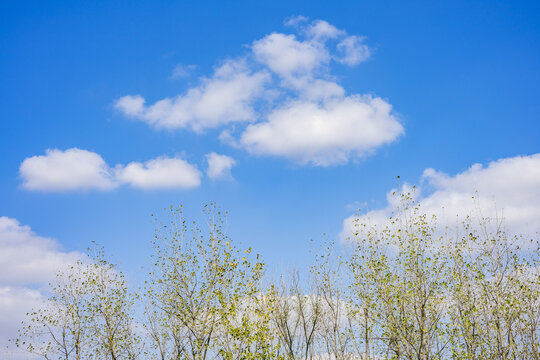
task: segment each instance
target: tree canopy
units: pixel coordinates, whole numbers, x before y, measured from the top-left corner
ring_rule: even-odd
[[[530,241],[524,246],[523,239],[507,234],[495,219],[468,217],[457,229],[439,228],[435,217],[424,213],[408,194],[397,195],[403,206],[386,224],[374,226],[357,221],[353,235],[344,243],[324,242],[313,253],[313,265],[306,271],[294,270],[276,280],[267,278],[262,257],[250,248],[242,248],[227,236],[224,226],[227,214],[212,204],[204,207],[206,226],[202,228],[184,218],[182,207],[169,209],[170,216],[167,222],[157,222],[151,266],[147,279],[140,289],[130,289],[122,271],[107,259],[102,248],[96,248],[86,261],[81,261],[60,272],[50,291],[50,297],[45,306],[30,313],[19,333],[16,345],[45,359],[159,359],[164,360],[243,359],[408,359],[427,360],[450,359],[540,359],[540,247],[537,241]]]

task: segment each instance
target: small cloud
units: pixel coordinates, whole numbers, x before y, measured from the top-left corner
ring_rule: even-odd
[[[117,186],[108,166],[100,155],[96,153],[76,148],[72,148],[65,151],[54,149],[47,149],[45,155],[35,156],[25,159],[20,166],[19,172],[23,180],[22,187],[28,190],[53,191],[62,191],[92,189],[105,190],[111,189]]]
[[[369,47],[364,43],[365,38],[360,36],[348,36],[340,41],[337,46],[337,50],[341,53],[341,57],[335,57],[335,60],[346,65],[353,66],[367,60],[371,55],[371,51]]]
[[[140,116],[143,112],[145,103],[145,99],[139,95],[129,95],[119,98],[115,103],[115,108],[123,113],[128,116],[132,117],[136,117]]]
[[[233,134],[233,133],[232,129],[224,129],[219,135],[218,137],[221,142],[235,148],[239,148],[240,146],[238,143],[237,139]]]
[[[300,15],[296,15],[298,16],[293,16],[288,18],[284,21],[284,25],[292,27],[297,27],[299,24],[304,23],[308,21],[308,18],[304,16]]]
[[[166,158],[162,157],[142,163],[138,162],[132,162],[125,166],[118,166],[115,170],[115,175],[117,180],[122,183],[128,184],[133,187],[146,189],[167,188],[193,188],[199,186],[201,174],[195,165],[189,163],[183,159],[175,158]]]
[[[312,39],[316,41],[324,41],[328,39],[333,39],[346,34],[344,31],[339,29],[333,25],[325,21],[321,20],[316,20],[310,25],[305,29],[306,34]]]
[[[364,201],[365,202],[356,201],[352,201],[354,202],[345,205],[346,210],[355,212],[359,211],[363,208],[365,209],[368,205],[368,203]]]
[[[194,70],[198,67],[195,65],[184,65],[180,64],[176,66],[175,67],[172,72],[171,77],[173,79],[181,78],[190,76],[193,70]]]
[[[232,179],[231,169],[237,162],[231,157],[224,155],[218,154],[213,152],[206,155],[208,166],[206,173],[208,177],[215,180],[220,179]]]
[[[273,72],[282,77],[287,79],[293,77],[309,75],[323,64],[329,61],[330,57],[327,49],[314,43],[298,40],[295,35],[289,35],[278,33],[272,33],[259,40],[255,41],[252,46],[253,53],[257,61],[269,67]]]

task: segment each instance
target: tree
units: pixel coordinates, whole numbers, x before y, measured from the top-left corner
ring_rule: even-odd
[[[320,350],[327,354],[331,359],[340,360],[356,359],[360,353],[356,339],[358,329],[353,320],[357,314],[356,310],[348,301],[348,285],[350,278],[347,273],[346,265],[335,243],[325,241],[315,255],[315,262],[310,271],[315,281],[317,293],[320,298],[322,311],[319,328]]]
[[[254,262],[250,261],[251,248],[242,251],[236,248],[224,232],[225,215],[213,204],[204,207],[208,230],[206,234],[194,223],[189,229],[181,208],[176,209],[170,208],[171,220],[166,224],[160,223],[156,233],[154,244],[156,252],[153,261],[154,268],[147,283],[146,292],[148,307],[151,316],[146,326],[162,358],[203,360],[209,358],[238,359],[259,359],[271,357],[274,351],[269,327],[268,298],[261,286],[264,267],[257,254]]]
[[[46,359],[86,359],[93,358],[117,360],[124,359],[137,359],[139,338],[134,332],[131,312],[133,304],[123,274],[105,259],[103,249],[98,249],[92,258],[78,261],[58,273],[55,284],[51,284],[50,297],[41,308],[33,310],[19,332],[16,345]]]
[[[452,340],[455,357],[469,359],[539,359],[538,343],[540,312],[540,276],[537,265],[538,243],[531,242],[527,245],[521,238],[509,236],[503,227],[501,221],[480,217],[478,226],[472,226],[470,217],[463,225],[464,235],[452,246],[453,274],[451,285],[452,303],[450,307],[452,321],[455,326]]]
[[[15,342],[17,347],[25,349],[29,352],[47,359],[74,359],[79,360],[83,358],[84,350],[88,336],[88,321],[85,299],[88,294],[84,281],[77,274],[84,265],[81,261],[77,261],[75,265],[71,265],[66,269],[58,272],[55,282],[51,284],[50,297],[40,308],[34,309],[27,315],[27,319],[19,331],[19,335]]]
[[[93,350],[87,354],[89,358],[117,360],[121,359],[134,360],[140,355],[140,338],[135,331],[133,319],[133,312],[134,300],[129,291],[124,275],[111,263],[105,257],[104,248],[95,249],[92,262],[82,269],[81,277],[85,282],[86,296],[85,306],[88,322],[89,348]]]
[[[306,289],[302,287],[300,280],[300,276],[298,271],[294,271],[290,274],[289,283],[282,280],[279,286],[273,285],[277,289],[274,299],[275,306],[272,318],[275,331],[279,339],[279,345],[284,355],[288,359],[312,359],[317,352],[317,340],[318,332],[322,315],[322,300],[318,293],[318,289],[314,286],[311,286]]]
[[[385,227],[372,227],[363,223],[357,223],[354,239],[355,251],[348,264],[354,277],[350,301],[356,311],[354,319],[363,331],[364,358],[405,359],[539,359],[540,277],[538,264],[539,244],[531,241],[525,248],[523,238],[509,236],[500,219],[483,218],[477,211],[478,223],[473,223],[473,217],[467,217],[453,235],[447,228],[438,227],[436,217],[425,215],[408,193],[398,195],[401,206]],[[356,339],[363,339],[358,333]]]
[[[134,298],[122,273],[105,256],[103,248],[95,248],[92,256],[61,271],[52,287],[47,305],[30,313],[16,344],[46,359],[87,359],[134,360],[144,354],[144,359],[177,360],[197,360],[330,359],[334,360],[373,359],[402,360],[540,359],[540,243],[508,235],[501,221],[479,217],[478,225],[469,216],[453,233],[437,225],[436,217],[425,214],[409,194],[396,194],[400,206],[386,224],[373,226],[357,221],[354,236],[345,248],[351,256],[341,257],[335,242],[324,243],[316,253],[306,281],[299,270],[293,271],[278,284],[264,286],[264,262],[248,248],[241,251],[226,234],[226,215],[213,204],[205,207],[205,230],[184,219],[182,208],[170,208],[170,221],[157,225],[151,269],[143,290]],[[137,327],[133,313],[137,307],[145,311]]]
[[[355,244],[354,254],[348,263],[355,279],[351,285],[352,295],[351,301],[356,309],[357,321],[364,330],[365,358],[417,359],[422,360],[443,358],[448,343],[444,336],[446,325],[445,318],[445,302],[448,279],[448,257],[440,243],[440,239],[435,237],[435,229],[431,220],[411,202],[411,193],[399,195],[402,207],[383,228],[371,227],[362,223],[356,223]],[[369,354],[372,346],[374,354]]]

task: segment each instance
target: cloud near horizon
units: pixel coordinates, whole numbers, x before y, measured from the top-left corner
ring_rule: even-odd
[[[290,34],[274,32],[252,42],[244,56],[228,59],[215,68],[212,76],[199,78],[199,84],[178,95],[162,99],[148,105],[142,95],[127,95],[115,100],[115,108],[126,116],[145,122],[156,129],[189,129],[198,134],[210,129],[221,129],[221,139],[254,155],[283,157],[303,165],[326,166],[343,164],[353,159],[367,156],[382,146],[393,142],[405,133],[403,127],[388,101],[374,95],[350,94],[337,81],[331,70],[333,65],[355,66],[368,59],[372,53],[362,36],[352,35],[323,20],[308,21],[305,17],[299,16],[287,20],[286,25],[293,27],[296,33]]]
[[[420,186],[412,193],[415,200],[420,206],[421,211],[430,215],[436,215],[438,225],[453,228],[468,216],[475,218],[479,216],[496,220],[503,221],[504,228],[512,234],[531,235],[537,233],[540,229],[540,194],[538,190],[540,183],[540,153],[531,155],[504,158],[489,162],[487,165],[475,164],[466,170],[455,175],[449,175],[430,168],[425,170],[420,180]],[[401,189],[390,191],[387,195],[387,206],[381,209],[370,211],[363,214],[351,216],[344,220],[342,234],[342,238],[346,238],[354,233],[354,222],[376,226],[386,226],[389,222],[389,217],[397,212],[399,204],[392,192],[409,192],[412,187],[406,183]]]
[[[64,151],[56,149],[47,149],[45,154],[24,159],[19,168],[20,175],[23,181],[22,186],[26,190],[56,192],[82,190],[111,190],[123,185],[127,185],[135,188],[150,189],[177,188],[184,189],[199,187],[201,174],[196,165],[191,164],[180,158],[159,157],[145,162],[132,162],[127,165],[117,165],[111,168],[98,153],[76,148],[71,148]]]
[[[0,269],[0,318],[2,322],[0,329],[0,346],[6,346],[10,338],[16,337],[21,321],[27,312],[42,305],[45,298],[42,289],[55,279],[57,273],[63,267],[74,263],[78,260],[83,258],[83,254],[76,252],[67,252],[62,249],[56,240],[36,235],[29,226],[23,225],[15,219],[4,216],[0,216]],[[11,354],[15,357],[28,358],[24,354],[15,351]]]

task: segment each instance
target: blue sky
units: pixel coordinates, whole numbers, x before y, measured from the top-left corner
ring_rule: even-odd
[[[271,266],[303,265],[309,263],[306,250],[309,239],[341,238],[348,219],[360,207],[365,213],[384,214],[392,209],[385,194],[404,183],[422,185],[422,197],[431,208],[452,203],[457,209],[472,190],[485,190],[485,196],[508,210],[509,222],[519,231],[535,225],[540,195],[540,52],[540,5],[533,1],[418,1],[396,2],[366,1],[108,2],[16,2],[0,4],[0,216],[4,216],[0,237],[6,250],[13,233],[24,239],[53,239],[46,248],[59,254],[85,250],[93,239],[104,245],[113,258],[133,277],[146,262],[153,230],[150,214],[170,205],[183,204],[189,217],[198,218],[202,204],[214,201],[229,212],[230,236],[262,253]],[[29,275],[18,283],[0,279],[5,301],[18,290],[40,282]],[[87,160],[108,174],[89,172],[73,180],[68,166],[85,165]],[[207,172],[210,153],[221,155],[216,161],[212,179]],[[173,105],[159,113],[153,105],[167,97]],[[513,209],[529,209],[524,221],[513,220]],[[235,87],[205,98],[215,84]],[[48,162],[54,152],[68,163]],[[0,269],[6,273],[15,272],[6,263]],[[153,159],[161,170],[149,171]]]

